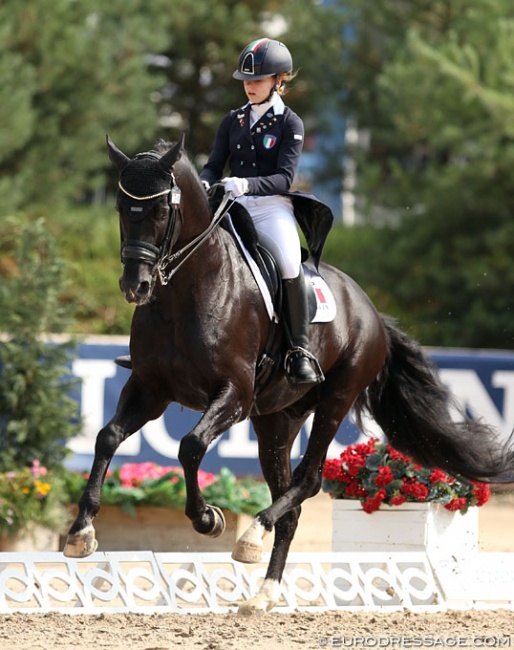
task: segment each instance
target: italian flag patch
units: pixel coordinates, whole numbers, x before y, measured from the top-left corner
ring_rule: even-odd
[[[263,144],[266,149],[270,149],[276,144],[277,140],[277,136],[269,134],[266,134],[263,139]]]

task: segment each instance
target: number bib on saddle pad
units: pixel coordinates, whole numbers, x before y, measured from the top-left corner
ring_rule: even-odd
[[[314,316],[311,320],[312,323],[323,322],[330,322],[335,319],[336,311],[336,303],[333,295],[325,280],[310,267],[304,264],[304,272],[312,286],[316,301],[316,312]]]

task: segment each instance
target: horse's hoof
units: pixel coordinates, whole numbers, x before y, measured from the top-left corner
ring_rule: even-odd
[[[214,538],[221,536],[225,530],[226,527],[226,523],[224,515],[221,509],[217,506],[207,505],[207,508],[212,512],[214,519],[214,525],[210,532],[206,533],[207,536]]]
[[[83,531],[73,535],[68,535],[63,553],[66,557],[77,558],[82,558],[87,557],[95,552],[98,547],[98,543],[95,537],[95,532],[92,526]]]
[[[256,517],[250,526],[241,536],[237,541],[232,554],[232,558],[237,561],[251,564],[260,562],[263,549],[263,539],[267,532],[264,527]]]
[[[271,611],[279,601],[280,597],[280,587],[278,581],[267,579],[263,583],[258,593],[240,606],[238,609],[238,615],[247,616],[251,616],[262,615]]]
[[[237,541],[231,556],[233,560],[244,563],[251,564],[259,563],[262,557],[263,545],[255,542],[251,542],[241,539]]]
[[[240,605],[237,611],[237,615],[246,617],[261,616],[266,613],[266,609],[257,605],[257,606],[251,602],[249,601]]]

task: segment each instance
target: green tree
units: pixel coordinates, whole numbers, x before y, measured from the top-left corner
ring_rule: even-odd
[[[69,395],[76,382],[70,377],[69,366],[74,348],[73,340],[47,340],[48,333],[61,334],[69,328],[72,316],[71,303],[62,301],[62,294],[66,287],[65,265],[57,254],[55,240],[49,234],[41,219],[34,222],[8,218],[2,225],[0,233],[0,262],[4,276],[0,285],[0,330],[2,334],[0,342],[0,472],[28,466],[36,459],[50,469],[59,468],[67,453],[64,442],[80,432],[77,402]]]
[[[105,131],[114,131],[127,148],[137,147],[141,139],[152,139],[156,131],[156,112],[150,94],[160,88],[164,80],[156,69],[148,70],[147,54],[164,48],[168,36],[154,12],[165,10],[165,3],[155,0],[149,3],[138,0],[114,0],[108,3],[92,0],[73,2],[66,0],[4,0],[0,5],[0,134],[2,141],[0,161],[0,212],[10,212],[20,206],[36,206],[47,211],[53,203],[80,199],[102,185],[106,166]],[[153,12],[147,10],[147,4],[154,8]]]
[[[168,45],[162,53],[167,82],[156,96],[159,108],[162,131],[174,140],[183,131],[187,133],[186,144],[191,157],[205,156],[210,152],[216,129],[224,113],[247,102],[241,83],[232,78],[241,51],[245,45],[257,38],[267,36],[284,40],[294,55],[294,64],[299,74],[293,85],[295,90],[287,98],[288,104],[302,115],[308,124],[310,135],[330,125],[320,119],[320,103],[325,109],[332,96],[336,97],[340,88],[341,32],[345,21],[341,11],[311,0],[284,0],[279,3],[274,0],[248,0],[244,3],[234,0],[207,2],[196,0],[178,0],[163,17],[169,33]]]
[[[328,8],[313,0],[274,0],[238,2],[234,0],[178,0],[171,4],[162,0],[126,0],[70,2],[66,0],[5,0],[0,5],[0,134],[3,144],[0,156],[0,213],[35,206],[49,214],[56,203],[78,202],[105,187],[105,176],[111,173],[104,147],[106,131],[129,153],[148,148],[158,136],[173,140],[185,131],[188,151],[192,157],[208,155],[222,114],[246,101],[242,86],[231,78],[241,50],[250,40],[267,34],[285,39],[295,55],[295,65],[301,70],[290,104],[305,117],[311,137],[323,124],[318,118],[320,101],[325,108],[340,85],[337,62],[340,58],[341,11]]]
[[[514,28],[514,6],[506,0],[486,0],[478,4],[467,0],[450,0],[408,4],[395,0],[382,3],[349,1],[351,18],[356,24],[355,39],[346,43],[351,54],[348,63],[348,92],[345,107],[370,134],[370,148],[354,152],[359,161],[360,196],[364,198],[361,208],[371,222],[378,219],[384,225],[375,234],[381,245],[374,247],[374,265],[362,264],[356,270],[358,280],[382,290],[384,302],[398,313],[407,313],[423,343],[432,344],[514,348],[513,300],[510,291],[514,270],[511,262],[514,251],[512,216],[514,209],[512,98],[514,71],[512,47]]]

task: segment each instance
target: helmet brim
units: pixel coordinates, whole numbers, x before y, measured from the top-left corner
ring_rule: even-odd
[[[275,77],[276,75],[275,73],[269,74],[263,74],[259,75],[249,74],[243,73],[237,70],[232,75],[234,79],[241,81],[252,81],[252,80],[256,81],[261,80],[266,78]]]

